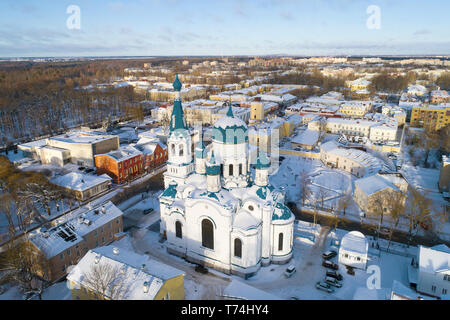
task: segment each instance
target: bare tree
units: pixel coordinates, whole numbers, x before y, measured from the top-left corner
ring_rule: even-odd
[[[400,220],[401,216],[405,214],[405,195],[400,192],[388,192],[385,196],[385,200],[387,204],[389,211],[390,215],[389,224],[389,238],[388,249],[389,249],[391,242],[393,234]]]
[[[310,183],[309,174],[303,168],[299,176],[299,180],[300,192],[302,200],[302,206],[306,205],[305,204],[305,200],[309,198],[311,194]]]
[[[98,300],[126,300],[128,297],[130,289],[130,281],[127,281],[127,275],[125,271],[117,266],[113,266],[110,264],[105,262],[103,263],[93,264],[88,272],[84,274],[83,284],[87,289],[93,293],[93,297]]]
[[[418,230],[418,225],[427,223],[427,222],[431,221],[431,200],[415,188],[409,186],[408,192],[408,196],[406,200],[406,216],[409,221],[408,242],[417,234]],[[417,231],[413,234],[414,229]]]

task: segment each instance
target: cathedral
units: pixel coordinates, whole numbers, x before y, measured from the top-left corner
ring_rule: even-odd
[[[294,216],[289,208],[285,206],[285,194],[269,184],[270,159],[263,152],[259,153],[252,166],[249,158],[248,127],[241,119],[234,117],[231,103],[227,114],[216,122],[212,129],[212,143],[206,148],[201,138],[194,150],[190,132],[185,120],[180,95],[182,85],[177,76],[173,86],[176,92],[167,143],[169,152],[166,172],[164,176],[165,190],[159,197],[161,218],[160,231],[165,240],[168,252],[185,258],[189,261],[214,268],[228,274],[234,274],[247,278],[255,274],[261,266],[266,266],[271,263],[280,264],[286,263],[292,258]]]

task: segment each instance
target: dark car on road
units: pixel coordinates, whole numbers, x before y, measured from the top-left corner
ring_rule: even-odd
[[[145,209],[143,212],[144,215],[146,215],[154,211],[154,209],[152,208],[147,208],[149,209]]]
[[[324,282],[328,283],[328,284],[337,288],[343,287],[342,286],[342,285],[337,279],[330,277],[325,277]]]
[[[338,270],[339,268],[340,267],[336,264],[330,261],[326,260],[324,262],[323,260],[322,266],[335,270]]]
[[[343,277],[339,272],[335,271],[327,271],[326,274],[327,277],[331,277],[336,279],[340,281],[343,280]]]
[[[333,250],[329,250],[325,252],[322,255],[323,258],[327,260],[328,260],[336,256],[337,254],[337,252]]]
[[[208,269],[201,265],[197,265],[195,268],[195,271],[200,273],[202,274],[206,274],[208,273]]]

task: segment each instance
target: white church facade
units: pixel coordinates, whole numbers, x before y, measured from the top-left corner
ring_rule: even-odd
[[[286,263],[292,258],[294,214],[285,206],[285,194],[271,186],[268,181],[270,161],[265,154],[259,153],[253,171],[248,155],[248,129],[245,123],[234,115],[230,106],[227,116],[219,119],[213,127],[212,143],[206,148],[201,140],[192,153],[192,141],[184,116],[179,93],[182,86],[177,77],[174,83],[174,88],[177,92],[170,124],[170,134],[168,138],[169,157],[164,179],[166,188],[160,197],[161,224],[160,231],[165,240],[168,252],[185,258],[189,261],[214,268],[228,274],[236,274],[246,278],[255,274],[261,266]]]

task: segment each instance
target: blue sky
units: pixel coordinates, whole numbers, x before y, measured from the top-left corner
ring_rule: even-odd
[[[450,1],[446,0],[237,0],[208,1],[203,0],[39,0],[1,0],[0,5],[0,57],[27,56],[110,56],[125,55],[129,56],[174,55],[255,55],[278,54],[303,55],[374,54],[450,54]],[[69,16],[66,12],[68,5],[78,5],[81,11],[81,30],[69,30],[66,25]],[[371,4],[380,7],[380,29],[370,29],[365,25],[370,16],[366,11]]]

